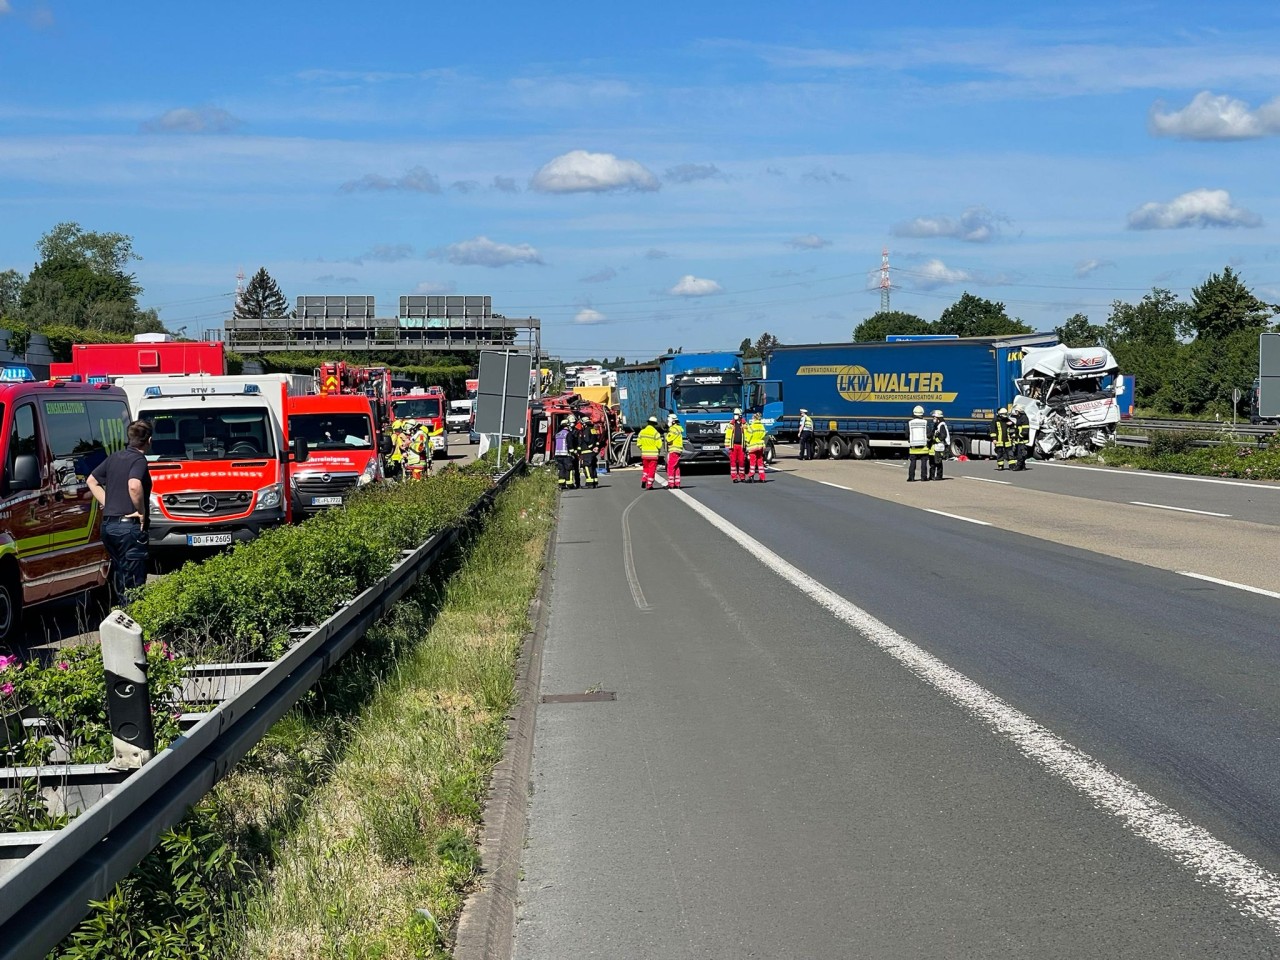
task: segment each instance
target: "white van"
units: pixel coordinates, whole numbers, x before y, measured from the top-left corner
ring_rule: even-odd
[[[467,432],[470,427],[470,421],[473,401],[469,400],[454,400],[449,402],[448,410],[446,416],[446,430],[453,432]]]

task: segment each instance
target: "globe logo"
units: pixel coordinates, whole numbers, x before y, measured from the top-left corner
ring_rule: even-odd
[[[847,401],[860,401],[870,399],[873,385],[871,375],[865,367],[853,365],[840,367],[836,375],[836,384],[838,393]]]

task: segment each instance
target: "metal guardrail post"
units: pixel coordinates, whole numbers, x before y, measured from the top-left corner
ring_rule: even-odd
[[[117,609],[99,625],[106,684],[108,717],[113,739],[114,757],[109,766],[116,769],[138,769],[151,760],[155,752],[155,739],[150,707],[147,678],[147,663],[141,626]]]

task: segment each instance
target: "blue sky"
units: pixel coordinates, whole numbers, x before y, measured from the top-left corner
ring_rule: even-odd
[[[1037,329],[1051,329],[1076,311],[1103,323],[1113,300],[1135,301],[1157,284],[1183,294],[1229,264],[1265,299],[1280,302],[1280,7],[1263,4],[1118,3],[1045,7],[992,3],[651,3],[641,6],[554,4],[101,3],[0,0],[0,269],[30,270],[38,238],[60,220],[131,235],[143,260],[134,266],[145,297],[172,329],[216,327],[231,308],[237,273],[266,267],[291,300],[302,294],[375,295],[382,314],[394,315],[401,294],[490,294],[499,313],[542,318],[544,348],[567,359],[731,347],[768,329],[787,343],[847,339],[853,326],[878,309],[880,250],[890,249],[893,307],[933,319],[965,290],[998,301]]]

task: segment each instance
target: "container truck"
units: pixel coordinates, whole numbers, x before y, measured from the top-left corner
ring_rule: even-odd
[[[906,426],[917,404],[929,413],[942,409],[951,429],[951,455],[992,454],[989,432],[997,408],[1012,406],[1019,395],[1016,381],[1023,373],[1024,350],[1055,345],[1058,338],[1052,333],[1001,337],[983,337],[920,341],[835,343],[775,347],[769,354],[764,371],[769,380],[778,381],[783,413],[772,423],[772,434],[778,442],[797,442],[801,408],[807,409],[815,425],[815,453],[821,457],[867,459],[877,449],[906,449]]]
[[[230,376],[117,376],[111,380],[123,389],[134,418],[152,421],[150,537],[151,547],[217,547],[254,538],[262,529],[290,521],[293,506],[287,491],[290,464],[308,460],[309,451],[304,437],[289,439],[287,407],[288,396],[310,394],[313,384],[312,377],[284,374]]]

